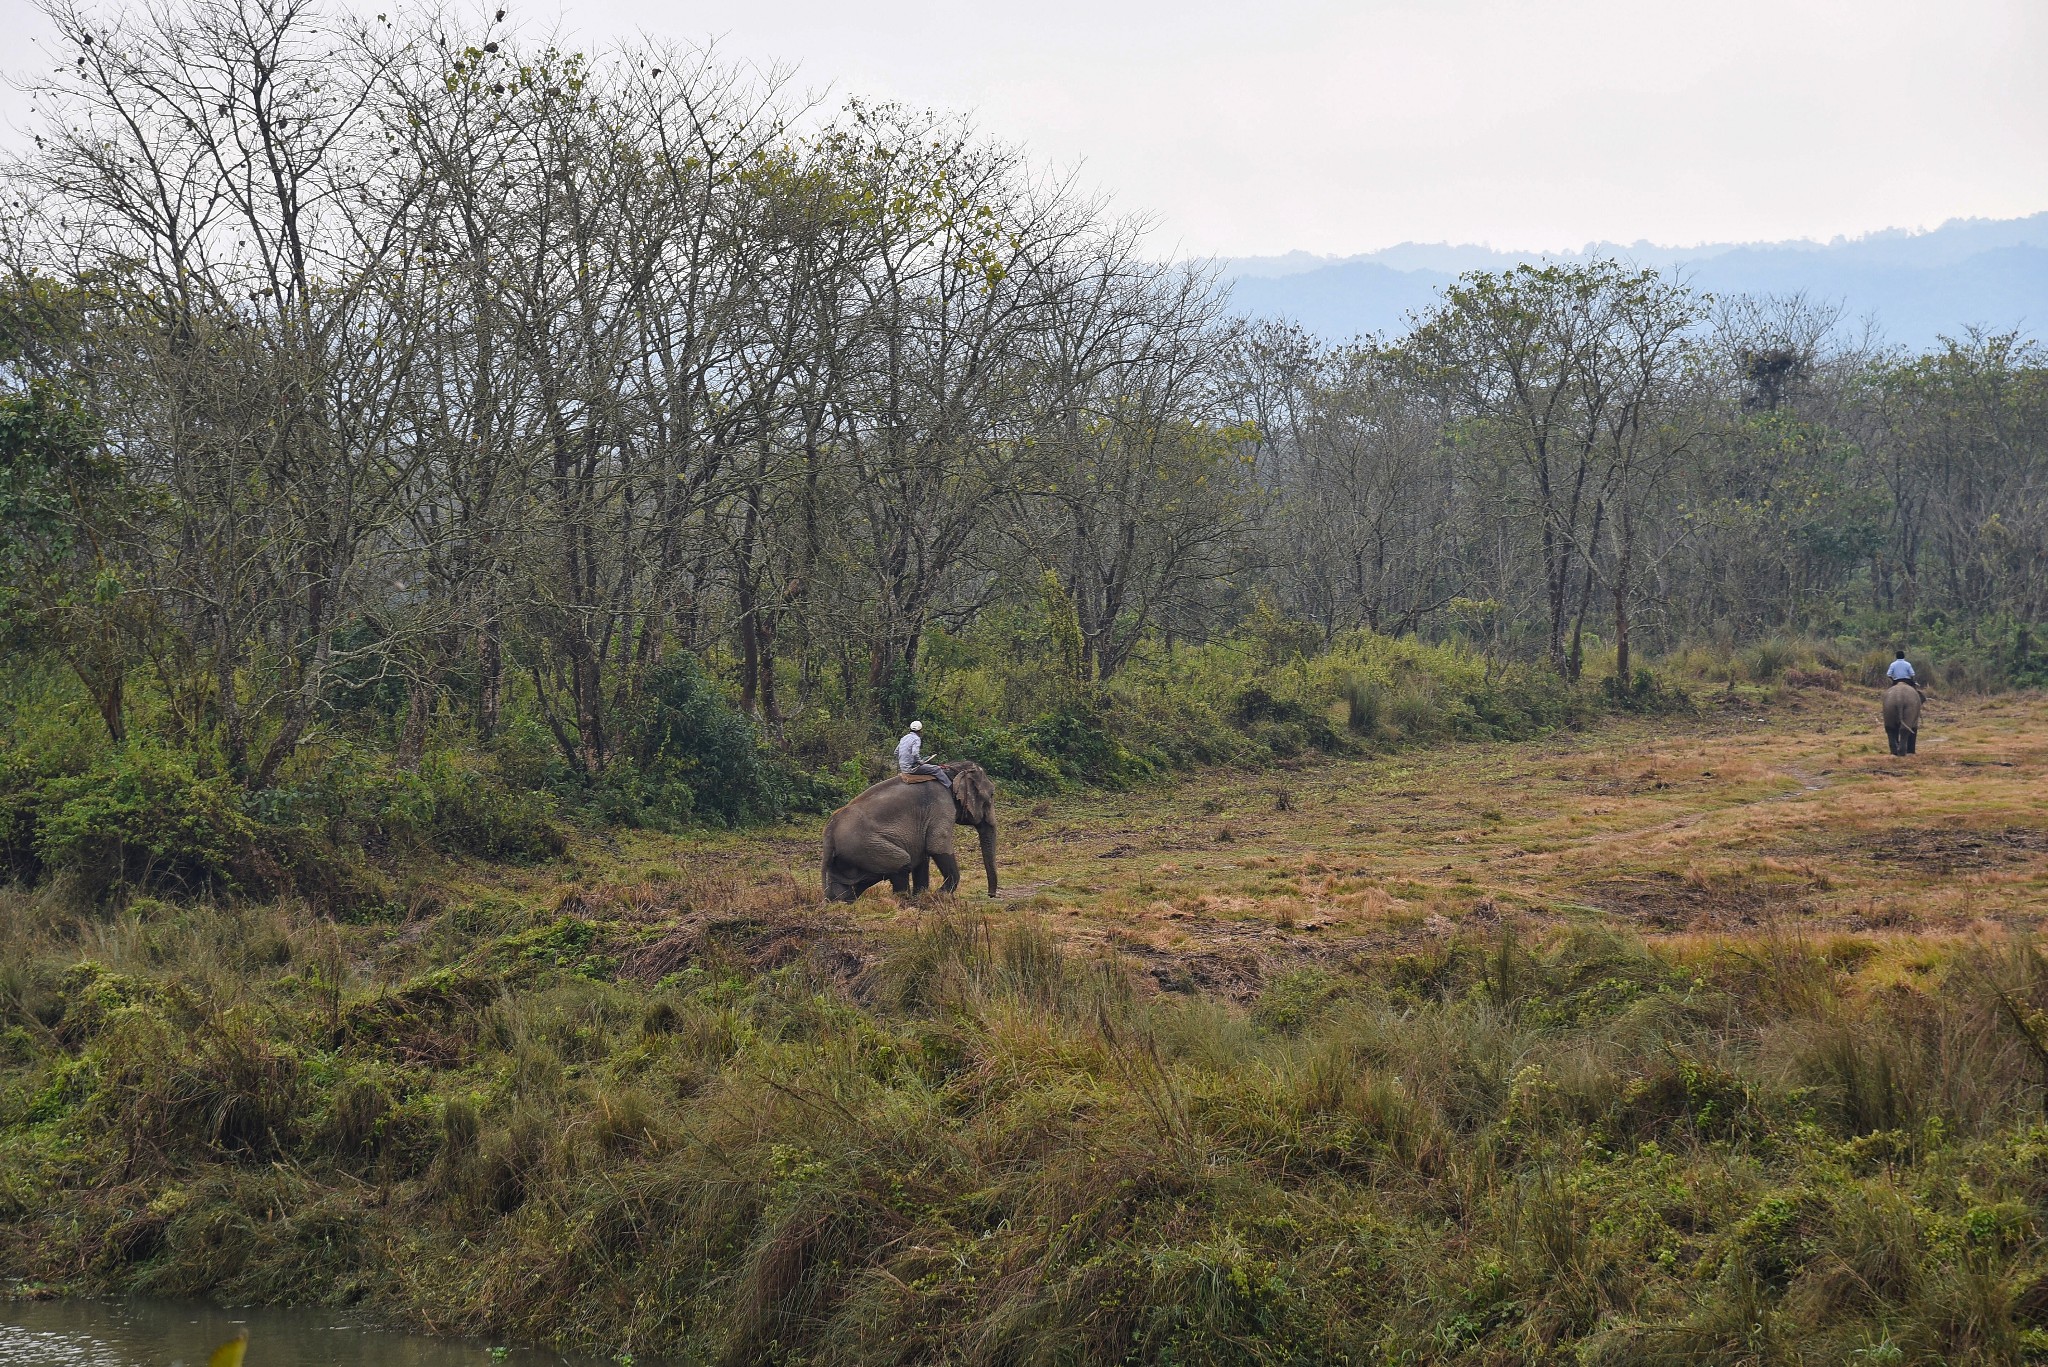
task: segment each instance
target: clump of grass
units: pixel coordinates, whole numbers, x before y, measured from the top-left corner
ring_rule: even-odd
[[[1351,733],[1362,738],[1372,738],[1379,734],[1386,703],[1385,691],[1377,681],[1353,677],[1345,681],[1341,693],[1346,709],[1347,726]]]
[[[651,1101],[639,1090],[628,1089],[614,1093],[606,1093],[598,1098],[592,1122],[592,1137],[600,1149],[607,1153],[629,1149],[651,1149],[660,1143],[659,1125]]]
[[[1741,660],[1744,673],[1751,682],[1768,683],[1777,681],[1797,658],[1795,649],[1783,639],[1773,638],[1758,642],[1742,653]]]

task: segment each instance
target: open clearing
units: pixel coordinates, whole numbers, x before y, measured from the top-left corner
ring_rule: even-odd
[[[1857,691],[1782,691],[1776,700],[1714,699],[1699,718],[1620,720],[1534,742],[1454,745],[1252,775],[1222,772],[1123,793],[1008,801],[1002,811],[1001,907],[1037,912],[1074,948],[1110,949],[1135,958],[1163,988],[1251,995],[1277,967],[1329,964],[1507,920],[1532,925],[1605,917],[1640,934],[1727,936],[1765,930],[1950,935],[2030,918],[2048,908],[2048,698],[2033,694],[1933,700],[1917,755],[1898,760],[1887,753],[1873,697]],[[706,876],[785,916],[814,895],[818,821],[805,821],[771,838],[634,839],[586,859],[590,890],[634,884],[652,920],[664,911],[663,883],[701,886]],[[873,889],[835,923],[853,934],[914,921],[949,905],[938,893],[910,905]],[[971,834],[964,831],[962,908],[983,909]]]

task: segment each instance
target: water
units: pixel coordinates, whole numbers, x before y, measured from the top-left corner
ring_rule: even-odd
[[[524,1367],[598,1367],[609,1360],[516,1349],[495,1352],[489,1342],[465,1342],[365,1328],[335,1311],[314,1309],[227,1310],[190,1302],[129,1300],[0,1301],[0,1367],[204,1367],[214,1348],[246,1329],[250,1339],[245,1367],[488,1367],[499,1362]]]

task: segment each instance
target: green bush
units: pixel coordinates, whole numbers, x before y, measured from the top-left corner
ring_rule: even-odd
[[[344,744],[329,747],[290,784],[248,795],[244,806],[262,823],[261,842],[291,871],[302,891],[339,871],[313,869],[308,864],[356,848],[375,854],[404,853],[424,848],[514,861],[552,858],[566,848],[566,836],[556,820],[557,799],[546,790],[506,781],[497,757],[452,747],[429,751],[414,771],[399,770],[388,757]]]
[[[1093,699],[1075,698],[1042,715],[1024,734],[1030,747],[1056,764],[1061,774],[1072,780],[1110,788],[1119,788],[1150,773],[1152,767],[1126,749],[1112,731],[1108,710]]]
[[[705,676],[695,657],[684,651],[673,656],[657,671],[626,725],[622,756],[628,763],[608,773],[601,791],[607,814],[638,823],[669,827],[697,820],[730,827],[780,818],[790,804],[792,775],[778,772],[764,757],[753,723],[732,708],[716,683]]]
[[[1330,721],[1327,711],[1297,694],[1285,690],[1272,679],[1263,677],[1245,683],[1231,700],[1230,715],[1277,755],[1290,756],[1310,747],[1327,752],[1343,750],[1344,741]]]
[[[1061,765],[1037,750],[1028,734],[1012,727],[993,725],[965,731],[940,754],[943,759],[970,759],[979,764],[1009,791],[1022,794],[1048,793],[1062,788],[1065,780]]]
[[[1385,709],[1385,692],[1375,680],[1349,678],[1342,685],[1341,693],[1346,705],[1348,729],[1355,735],[1369,738],[1379,733]]]
[[[538,859],[560,855],[566,846],[566,836],[554,820],[555,800],[547,792],[506,786],[475,756],[445,750],[425,757],[416,777],[425,798],[425,829],[433,844],[441,849],[499,859]]]
[[[1386,707],[1386,717],[1401,737],[1415,742],[1430,739],[1444,729],[1445,716],[1434,680],[1426,676],[1406,678],[1395,690]]]
[[[1616,710],[1644,714],[1671,715],[1689,715],[1697,710],[1690,695],[1679,688],[1667,684],[1646,668],[1638,668],[1630,680],[1625,681],[1615,675],[1602,679],[1601,690],[1605,702]]]
[[[44,787],[50,780],[78,775],[92,767],[108,748],[104,726],[69,677],[35,656],[17,656],[0,665],[0,876],[30,883],[46,871],[36,845],[38,821],[46,802]]]
[[[1790,642],[1775,638],[1756,643],[1744,652],[1742,659],[1745,674],[1752,682],[1767,683],[1776,680],[1797,658],[1797,652]]]
[[[231,892],[253,867],[255,826],[241,809],[237,787],[224,776],[201,777],[191,755],[142,740],[109,752],[85,773],[48,780],[40,786],[41,808],[36,820],[35,854],[46,867],[76,872],[98,893],[123,883],[183,894]]]

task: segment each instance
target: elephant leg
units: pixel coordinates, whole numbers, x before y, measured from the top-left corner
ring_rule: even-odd
[[[894,893],[900,897],[909,895],[912,891],[911,872],[908,868],[889,875],[888,880]]]
[[[1910,755],[1917,754],[1917,730],[1908,730],[1905,734],[1905,754]]]
[[[937,866],[943,878],[942,890],[948,894],[957,892],[960,881],[960,871],[956,856],[950,852],[933,852],[930,857]]]
[[[1898,729],[1892,726],[1887,726],[1886,730],[1888,747],[1889,752],[1894,756],[1902,754],[1900,735]]]
[[[921,894],[929,890],[930,882],[930,860],[926,857],[920,857],[913,865],[911,888],[914,894]]]

